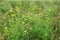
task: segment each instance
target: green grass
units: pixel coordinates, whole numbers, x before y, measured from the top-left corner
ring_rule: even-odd
[[[60,40],[60,30],[59,32],[60,28],[60,8],[59,4],[60,6],[60,1],[59,0],[55,1],[54,0],[50,1],[1,1],[0,4],[0,40]]]

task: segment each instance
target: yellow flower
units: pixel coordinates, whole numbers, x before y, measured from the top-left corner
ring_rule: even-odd
[[[8,28],[6,27],[5,26],[5,31],[3,32],[9,32]]]
[[[12,10],[9,10],[9,12],[12,12]]]
[[[4,28],[7,29],[7,27]]]
[[[19,9],[19,7],[17,6],[15,8],[17,12]]]
[[[5,30],[5,32],[9,32],[9,30]]]
[[[9,12],[13,12],[13,8],[12,7],[9,11]]]
[[[23,24],[25,24],[24,20],[22,23]]]
[[[5,15],[3,18],[6,19]]]
[[[24,30],[24,32],[27,32],[27,30]]]
[[[11,14],[12,17],[16,16],[14,15],[16,14]]]
[[[41,9],[40,7],[39,9]]]

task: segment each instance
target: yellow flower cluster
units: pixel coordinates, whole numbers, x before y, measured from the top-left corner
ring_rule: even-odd
[[[8,28],[6,27],[5,26],[5,31],[3,32],[9,32]]]

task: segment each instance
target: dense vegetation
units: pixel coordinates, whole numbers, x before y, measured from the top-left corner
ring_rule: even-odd
[[[44,0],[38,1],[3,1],[1,0],[0,3],[0,40],[60,40],[60,1],[59,0],[55,0],[45,1]]]

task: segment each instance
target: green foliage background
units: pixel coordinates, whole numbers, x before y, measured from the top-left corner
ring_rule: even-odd
[[[19,0],[15,1],[3,1],[1,0],[0,3],[0,40],[60,40],[60,1],[59,0],[55,0],[45,1],[44,0],[38,1],[17,1]]]

